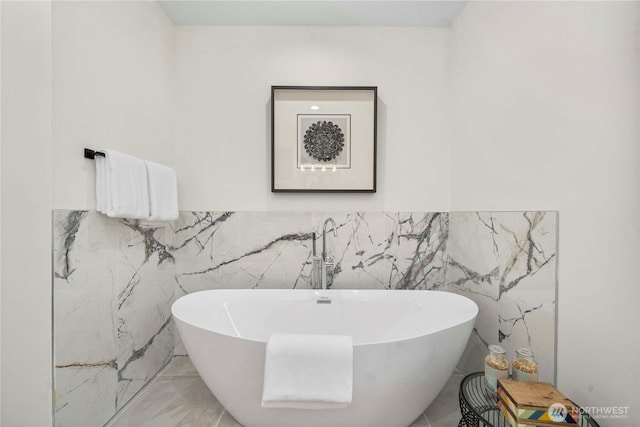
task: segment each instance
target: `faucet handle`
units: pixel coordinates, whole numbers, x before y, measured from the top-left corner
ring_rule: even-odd
[[[322,289],[322,258],[318,256],[313,256],[312,259],[311,282],[311,289]]]
[[[334,271],[334,267],[335,265],[333,256],[326,256],[325,264],[326,284],[326,289],[331,289],[333,283]]]

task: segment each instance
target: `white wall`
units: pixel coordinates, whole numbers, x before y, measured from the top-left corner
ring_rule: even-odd
[[[437,211],[446,210],[449,203],[448,171],[449,135],[447,103],[449,97],[448,48],[449,31],[445,29],[301,27],[176,27],[175,153],[172,162],[180,178],[181,210],[296,210],[369,210],[414,210]],[[363,195],[328,195],[274,194],[270,192],[270,85],[377,85],[379,94],[378,173],[378,193]]]
[[[0,423],[4,426],[50,426],[52,417],[51,348],[51,194],[51,4],[47,2],[4,2],[0,3],[2,10],[1,61],[2,112],[1,147],[2,241],[1,302],[2,368],[2,411]]]
[[[602,425],[635,425],[640,418],[638,318],[638,182],[639,108],[638,2],[470,2],[456,22],[452,32],[452,63],[455,106],[451,158],[451,210],[505,210],[556,209],[560,211],[558,326],[558,387],[583,406],[630,406],[629,420],[605,420]]]
[[[54,208],[95,209],[94,165],[81,157],[82,147],[109,147],[173,166],[179,177],[180,210],[411,210],[446,211],[449,201],[448,172],[448,29],[268,27],[176,27],[174,31],[156,4],[132,2],[70,2],[54,4],[53,50],[54,88],[54,165],[65,165],[54,169]],[[379,86],[378,193],[361,195],[275,195],[270,192],[270,85],[375,85]]]
[[[173,164],[173,121],[170,116],[172,87],[171,80],[173,57],[173,26],[157,3],[146,1],[97,1],[65,2],[53,3],[52,49],[53,53],[53,179],[54,185],[53,208],[95,209],[95,167],[94,162],[83,158],[83,148],[110,148],[166,164]]]

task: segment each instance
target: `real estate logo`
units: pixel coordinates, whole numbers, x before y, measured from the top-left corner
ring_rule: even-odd
[[[548,412],[549,416],[554,422],[558,422],[565,421],[568,413],[567,408],[563,404],[559,403],[554,403],[549,407]]]
[[[627,406],[601,406],[579,407],[571,407],[571,418],[578,419],[577,416],[586,414],[586,416],[594,416],[600,419],[628,419],[629,407]],[[552,421],[557,422],[566,421],[569,414],[567,407],[560,403],[554,403],[549,407],[548,412],[549,417]]]

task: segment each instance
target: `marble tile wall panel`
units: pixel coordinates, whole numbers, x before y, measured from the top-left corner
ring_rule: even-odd
[[[173,354],[175,341],[168,307],[173,299],[175,290],[174,275],[174,260],[165,249],[166,242],[172,239],[174,233],[169,229],[144,230],[129,222],[110,219],[96,212],[57,210],[53,213],[53,240],[54,350],[56,402],[55,409],[55,426],[102,426],[150,379],[169,361]]]
[[[175,281],[178,287],[177,297],[197,291],[210,289],[271,288],[294,288],[302,285],[305,280],[304,268],[311,252],[312,231],[309,222],[309,214],[301,213],[205,212],[182,213],[176,224],[174,251],[177,260]]]
[[[125,404],[172,358],[174,349],[174,329],[169,308],[174,299],[175,289],[173,278],[175,270],[175,260],[170,251],[170,243],[173,237],[173,231],[169,228],[145,229],[139,228],[135,222],[115,221],[119,229],[127,227],[128,235],[120,252],[118,278],[116,282],[117,320],[116,324],[118,380],[118,410]]]
[[[172,253],[176,256],[176,279],[179,289],[178,296],[200,290],[224,288],[309,288],[313,241],[312,234],[317,234],[316,249],[319,256],[322,249],[322,231],[325,218],[333,217],[337,226],[337,237],[330,230],[326,235],[326,251],[335,257],[334,288],[399,289],[424,289],[441,287],[445,281],[448,213],[304,213],[192,212],[182,214],[176,226],[176,237]]]
[[[116,340],[116,311],[113,269],[116,265],[120,236],[109,231],[106,223],[97,223],[90,229],[84,225],[88,212],[56,212],[53,217],[53,235],[54,349],[56,402],[55,417],[57,427],[80,425],[80,421],[94,419],[97,425],[102,425],[115,413],[117,406],[116,395],[118,378]],[[104,240],[99,248],[91,240],[97,236]]]
[[[473,336],[462,359],[460,367],[464,372],[482,371],[484,357],[488,352],[488,345],[493,343],[500,344],[507,352],[510,361],[519,347],[528,347],[532,349],[539,365],[540,380],[553,382],[555,378],[555,323],[557,271],[557,212],[451,212],[450,217],[450,229],[448,247],[447,289],[468,296],[478,304],[480,310]]]

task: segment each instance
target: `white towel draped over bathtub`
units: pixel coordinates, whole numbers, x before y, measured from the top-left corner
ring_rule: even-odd
[[[292,408],[315,409],[344,408],[352,401],[353,379],[353,346],[351,336],[334,335],[281,334],[275,333],[270,336],[266,349],[262,408]]]

